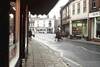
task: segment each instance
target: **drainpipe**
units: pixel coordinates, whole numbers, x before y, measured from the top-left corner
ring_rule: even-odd
[[[61,16],[60,19],[61,31],[62,34],[62,9],[61,7],[60,16]]]

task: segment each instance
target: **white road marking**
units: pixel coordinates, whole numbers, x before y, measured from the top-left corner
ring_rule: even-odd
[[[82,66],[80,64],[68,58],[64,57],[63,56],[64,59],[78,66]]]
[[[60,53],[61,57],[70,62],[78,66],[82,66],[80,64],[68,58],[64,57],[62,52]]]

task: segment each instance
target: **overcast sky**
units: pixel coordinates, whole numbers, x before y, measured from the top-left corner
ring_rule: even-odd
[[[59,0],[58,2],[53,9],[49,12],[49,16],[52,17],[55,15],[57,18],[60,17],[60,11],[61,7],[65,5],[68,1],[69,0]]]

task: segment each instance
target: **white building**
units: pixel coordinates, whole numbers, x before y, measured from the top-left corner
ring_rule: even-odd
[[[87,22],[89,14],[89,6],[88,8],[89,4],[89,0],[71,0],[63,7],[62,12],[62,25],[65,29],[66,31],[67,29],[67,33],[69,30],[69,35],[75,35],[73,34],[80,35],[82,37],[83,36],[87,37],[88,35],[88,22]]]
[[[70,14],[69,12],[70,16],[70,30],[71,30],[73,31],[70,31],[70,34],[75,34],[87,37],[88,35],[88,21],[87,23],[89,12],[89,6],[88,8],[89,4],[89,0],[76,0],[72,2],[71,2],[69,6],[69,8],[72,8],[69,10]],[[71,28],[72,28],[73,29],[71,29]]]
[[[53,18],[49,18],[45,15],[41,16],[40,14],[39,16],[33,17],[31,22],[30,23],[30,29],[34,30],[34,32],[39,33],[54,33],[54,22],[55,22]]]

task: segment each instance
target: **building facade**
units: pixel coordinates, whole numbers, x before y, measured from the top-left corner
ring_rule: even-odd
[[[55,28],[54,30],[54,24],[55,20],[53,18],[49,18],[46,16],[44,17],[34,17],[29,20],[31,20],[30,23],[29,28],[36,33],[54,33]]]
[[[69,9],[69,5],[71,2],[70,0],[66,5],[62,7],[60,12],[61,18],[61,24],[62,32],[64,32],[64,34],[68,36],[71,30],[70,29],[70,16],[69,12],[70,14]]]
[[[90,24],[91,28],[90,26],[91,34],[90,32],[91,36],[90,34],[91,39],[93,39],[100,40],[100,0],[90,0],[90,5],[89,6],[90,8],[89,13],[90,11],[89,16],[90,20]]]
[[[62,8],[60,14],[61,14],[61,18],[62,30],[65,31],[66,27],[69,31],[69,35],[77,35],[81,37],[85,37],[89,40],[100,39],[100,26],[99,28],[100,24],[100,1],[98,0],[71,0],[63,7]]]
[[[73,35],[78,35],[82,37],[87,37],[88,35],[88,22],[87,22],[89,10],[88,4],[89,6],[88,2],[89,4],[89,0],[76,0],[70,3],[70,8],[72,8],[68,11],[70,11],[70,18],[71,16],[70,21],[70,25],[71,23],[70,28],[72,28],[72,31],[69,33]]]
[[[73,34],[80,35],[82,38],[83,36],[86,37],[88,36],[88,29],[87,31],[88,25],[87,26],[88,22],[87,24],[88,14],[88,9],[89,11],[88,4],[89,0],[72,0],[68,2],[64,7],[62,11],[62,24],[67,23],[67,28],[69,31],[69,35],[75,35]],[[66,13],[64,14],[64,10],[66,10]],[[64,16],[65,15],[66,15],[65,19]]]

